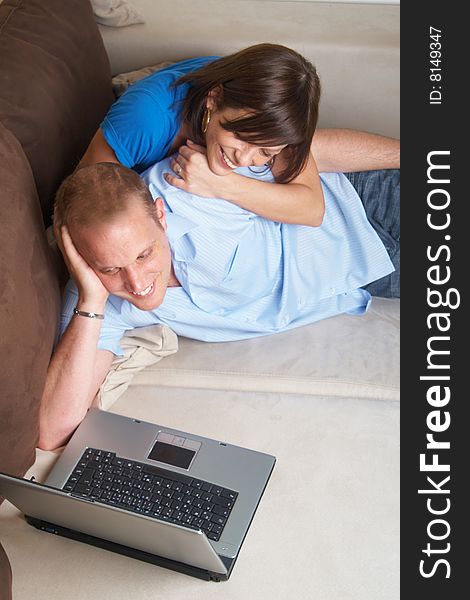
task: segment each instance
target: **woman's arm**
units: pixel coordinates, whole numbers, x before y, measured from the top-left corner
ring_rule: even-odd
[[[270,183],[234,173],[222,176],[214,174],[209,168],[204,148],[191,143],[191,147],[183,146],[179,149],[179,164],[184,161],[184,169],[178,177],[173,173],[166,174],[166,180],[172,185],[190,193],[210,198],[222,198],[272,221],[313,226],[319,226],[322,222],[324,211],[324,197],[315,161],[311,154],[304,171],[291,182],[286,184]],[[276,158],[273,170],[274,176],[282,170],[284,161],[289,159],[281,152]],[[172,169],[178,169],[177,163],[173,160]]]
[[[311,147],[319,172],[349,172],[385,169],[400,168],[400,141],[396,139],[354,130],[344,129],[317,129],[314,135]]]
[[[321,225],[325,210],[323,193],[320,180],[314,159],[311,155],[303,172],[288,184],[269,183],[235,174],[229,176],[230,180],[222,182],[222,188],[226,182],[226,192],[222,197],[245,209],[255,213],[272,221],[305,225],[317,227]],[[282,170],[282,153],[277,157],[273,170],[274,176]]]
[[[100,128],[99,128],[92,139],[77,168],[101,162],[112,162],[119,163],[115,153],[106,141]]]

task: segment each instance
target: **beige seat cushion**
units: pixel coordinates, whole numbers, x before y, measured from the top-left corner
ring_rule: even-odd
[[[224,343],[206,343],[179,337],[179,352],[143,370],[135,376],[134,383],[142,385],[232,390],[368,398],[383,400],[399,400],[399,300],[391,300],[374,298],[368,312],[363,316],[340,315],[314,324],[279,334],[248,340]]]

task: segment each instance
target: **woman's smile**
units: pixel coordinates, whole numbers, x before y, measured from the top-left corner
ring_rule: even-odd
[[[237,168],[237,164],[236,166],[229,158],[222,148],[220,148],[221,152],[222,162],[222,164],[226,166],[230,169],[233,170]]]

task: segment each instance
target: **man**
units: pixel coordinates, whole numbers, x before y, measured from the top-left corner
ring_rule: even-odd
[[[164,175],[170,168],[170,158],[145,171],[142,179],[134,172],[116,163],[100,163],[79,169],[63,183],[57,195],[54,219],[57,237],[75,285],[70,281],[66,290],[61,326],[62,335],[50,364],[41,409],[41,448],[53,448],[63,443],[84,417],[115,356],[121,354],[120,339],[126,330],[158,323],[166,323],[176,334],[208,341],[235,340],[282,331],[341,313],[361,314],[367,310],[371,297],[364,287],[393,273],[394,267],[383,244],[368,221],[357,192],[344,175],[331,173],[321,176],[327,210],[320,228],[273,223],[225,201],[192,196],[167,183]],[[272,176],[266,168],[254,173],[246,168],[243,174],[267,180]]]

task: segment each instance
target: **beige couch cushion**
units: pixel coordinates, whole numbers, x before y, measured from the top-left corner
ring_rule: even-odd
[[[394,400],[399,399],[399,300],[373,298],[369,311],[363,316],[340,315],[314,324],[279,334],[249,340],[223,343],[206,343],[179,337],[179,351],[135,375],[134,384],[157,386],[197,388],[317,395]]]

